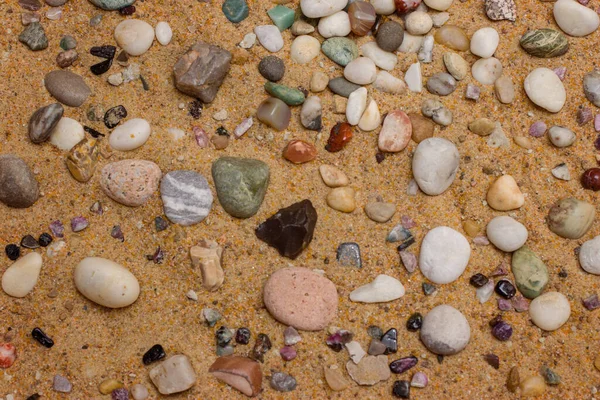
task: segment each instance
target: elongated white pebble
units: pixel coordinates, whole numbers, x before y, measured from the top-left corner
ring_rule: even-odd
[[[13,297],[22,298],[32,291],[37,282],[42,266],[42,257],[37,253],[29,253],[12,264],[4,273],[2,277],[2,288],[6,294]]]
[[[127,121],[115,129],[111,134],[109,138],[109,144],[114,150],[127,151],[136,149],[143,145],[149,138],[151,131],[150,124],[144,119],[136,118]]]
[[[156,25],[155,29],[155,33],[157,40],[160,44],[164,46],[168,45],[171,41],[173,36],[173,32],[170,26],[167,22],[161,21]]]

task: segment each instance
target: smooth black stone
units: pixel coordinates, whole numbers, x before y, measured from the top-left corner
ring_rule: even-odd
[[[261,75],[266,79],[272,82],[276,82],[282,79],[285,72],[285,65],[283,61],[279,58],[275,56],[272,55],[264,57],[259,63],[258,66],[258,70]]]
[[[490,353],[485,355],[484,356],[484,360],[491,366],[496,369],[499,369],[499,365],[500,361],[498,356],[494,354]]]
[[[5,251],[6,253],[8,258],[13,261],[18,259],[20,255],[20,247],[17,245],[13,244],[9,244],[5,247]]]
[[[410,357],[405,357],[394,361],[389,364],[390,371],[394,373],[399,374],[407,371],[417,365],[418,359],[414,356],[408,356]]]
[[[398,380],[400,381],[395,381],[393,387],[392,392],[393,396],[400,398],[407,399],[411,398],[410,397],[410,385],[409,381],[403,380]]]
[[[94,138],[104,137],[105,135],[90,127],[84,125],[84,131],[91,135]]]
[[[118,105],[107,110],[103,118],[104,123],[107,128],[111,129],[118,125],[120,121],[128,115],[126,108],[122,105]]]
[[[31,395],[25,400],[38,400],[42,397],[37,393]]]
[[[116,47],[111,45],[104,45],[102,46],[95,46],[90,49],[90,54],[99,57],[107,59],[111,59],[114,58],[116,51]]]
[[[148,83],[145,78],[141,75],[140,76],[140,80],[142,84],[143,89],[146,91],[150,90],[150,87]]]
[[[53,240],[50,234],[46,233],[42,233],[39,238],[38,241],[39,245],[43,247],[47,247],[52,241]]]
[[[336,77],[338,78],[331,79],[328,84],[329,89],[336,94],[348,98],[351,93],[356,90],[360,88],[361,86],[355,84],[347,80],[343,77]]]
[[[225,127],[221,126],[218,128],[217,128],[215,133],[220,136],[225,136],[230,137],[230,134]]]
[[[506,280],[501,280],[496,284],[495,289],[496,293],[505,298],[508,299],[513,298],[516,293],[516,289],[512,283],[510,281]]]
[[[122,15],[126,16],[131,15],[136,12],[136,8],[134,5],[130,5],[119,9],[119,13]]]
[[[398,349],[397,344],[397,331],[395,328],[391,328],[386,332],[384,334],[380,339],[382,343],[386,346],[386,350],[384,354],[396,353]]]
[[[50,348],[54,346],[54,341],[44,333],[41,329],[37,327],[33,329],[32,333],[32,337],[46,348]]]
[[[257,227],[255,232],[257,237],[271,246],[277,249],[281,255],[289,258],[294,259],[308,246],[312,239],[317,220],[317,213],[310,200],[303,200],[280,210]]]
[[[143,356],[142,360],[144,365],[149,365],[166,357],[166,354],[163,348],[160,344],[155,344],[157,345],[152,346]]]
[[[420,329],[422,325],[423,317],[420,313],[414,313],[408,319],[406,324],[407,330],[414,332],[419,330]]]
[[[20,243],[22,247],[30,249],[35,249],[40,247],[40,246],[36,239],[31,235],[27,235],[22,238],[21,243]]]
[[[99,63],[95,64],[90,67],[90,71],[95,75],[101,75],[105,73],[109,70],[112,65],[112,59],[106,59],[106,60]]]
[[[251,358],[262,363],[264,360],[264,354],[272,348],[272,344],[269,338],[266,334],[260,333],[257,337],[255,344],[251,352],[250,357]]]
[[[470,284],[475,287],[478,288],[482,287],[486,284],[488,283],[489,279],[484,275],[480,273],[477,273],[470,278]]]
[[[398,251],[403,251],[405,250],[413,244],[415,243],[415,240],[413,236],[410,236],[401,243],[397,248]]]
[[[251,334],[250,330],[247,328],[238,328],[236,332],[235,339],[236,343],[245,345],[249,343],[250,342]]]

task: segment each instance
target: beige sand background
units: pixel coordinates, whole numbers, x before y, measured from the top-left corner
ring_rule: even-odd
[[[582,75],[594,68],[598,46],[598,31],[586,38],[570,38],[571,49],[564,57],[548,60],[531,58],[518,47],[518,38],[529,28],[555,27],[551,4],[533,0],[519,1],[517,23],[488,21],[480,0],[454,1],[449,22],[463,27],[469,35],[482,26],[493,26],[502,34],[497,56],[518,87],[514,104],[501,106],[490,87],[484,87],[478,104],[462,99],[470,77],[460,82],[457,91],[442,100],[454,113],[454,124],[435,133],[456,143],[461,155],[460,175],[445,195],[406,197],[406,187],[411,177],[410,162],[415,145],[376,164],[376,132],[356,134],[344,151],[330,154],[323,149],[330,128],[344,117],[331,112],[333,93],[320,93],[324,108],[322,135],[301,128],[296,107],[286,136],[314,142],[320,152],[316,161],[296,167],[280,157],[285,136],[256,122],[248,134],[222,151],[197,148],[190,129],[197,124],[212,134],[220,124],[210,117],[225,108],[230,118],[222,124],[230,131],[266,97],[256,65],[268,52],[258,45],[248,51],[248,63],[233,66],[217,97],[197,122],[186,113],[190,98],[174,90],[170,68],[187,47],[200,39],[232,50],[255,25],[271,23],[265,12],[274,5],[267,1],[252,1],[250,18],[234,26],[221,13],[220,2],[204,3],[193,0],[137,1],[135,17],[154,25],[161,20],[171,23],[175,38],[166,48],[155,42],[149,52],[135,59],[151,88],[146,92],[139,81],[112,88],[105,79],[122,68],[115,64],[105,76],[93,76],[88,67],[98,61],[88,53],[91,46],[114,43],[113,29],[124,17],[117,12],[103,12],[82,0],[67,2],[61,21],[42,20],[50,43],[47,50],[33,53],[17,40],[22,10],[14,0],[0,4],[0,108],[3,117],[0,132],[0,153],[17,153],[35,170],[44,196],[32,207],[23,211],[0,206],[0,245],[18,242],[23,235],[44,233],[52,220],[59,219],[66,225],[66,248],[55,258],[46,257],[36,289],[23,300],[0,294],[0,330],[18,349],[18,361],[9,369],[0,371],[0,397],[12,392],[18,400],[37,392],[46,398],[103,399],[96,387],[106,377],[145,385],[158,397],[140,357],[156,342],[163,345],[168,354],[187,353],[198,374],[197,386],[173,399],[235,399],[244,397],[206,373],[215,358],[214,329],[205,327],[199,314],[204,307],[213,307],[224,315],[222,323],[231,328],[247,326],[253,334],[268,333],[274,345],[262,368],[266,376],[272,368],[294,375],[299,387],[290,394],[275,393],[264,379],[262,398],[316,399],[389,398],[394,378],[373,387],[354,386],[341,393],[333,393],[324,381],[322,366],[335,364],[344,369],[347,352],[335,353],[325,346],[326,332],[303,333],[296,360],[285,363],[276,352],[283,344],[283,326],[272,319],[261,303],[262,286],[271,272],[288,265],[322,269],[338,288],[340,296],[339,314],[332,324],[352,330],[365,349],[369,343],[366,328],[372,324],[399,328],[399,357],[416,355],[420,364],[399,378],[408,380],[414,371],[423,370],[431,380],[428,388],[411,390],[413,399],[516,399],[504,386],[509,368],[518,364],[523,377],[537,372],[544,362],[560,374],[563,383],[548,390],[545,398],[588,399],[600,377],[592,362],[598,351],[598,313],[585,311],[579,299],[598,291],[599,278],[582,272],[572,251],[582,242],[600,233],[598,222],[581,241],[561,239],[549,232],[543,220],[551,203],[565,195],[596,203],[597,194],[583,190],[577,179],[585,166],[595,165],[592,124],[579,128],[574,121],[578,105],[591,106],[583,96]],[[60,38],[67,33],[77,38],[80,58],[70,70],[82,75],[95,94],[80,108],[66,108],[65,115],[107,133],[103,124],[86,121],[87,106],[99,102],[107,109],[122,103],[132,117],[146,118],[153,126],[152,138],[140,149],[101,160],[98,170],[107,162],[131,158],[152,159],[164,172],[190,168],[203,174],[212,185],[211,162],[223,155],[251,157],[266,161],[271,167],[271,184],[258,214],[244,221],[231,218],[216,201],[208,218],[197,226],[155,232],[153,218],[163,213],[158,193],[144,207],[130,208],[114,203],[101,192],[97,175],[87,184],[76,183],[63,164],[66,154],[49,145],[32,145],[26,137],[26,123],[34,110],[53,101],[43,86],[43,76],[56,67]],[[457,282],[440,287],[435,296],[425,297],[420,287],[424,279],[418,271],[409,276],[401,265],[394,245],[385,245],[385,234],[406,214],[417,221],[415,253],[426,230],[444,224],[460,231],[463,219],[474,219],[483,224],[498,214],[482,203],[492,177],[482,171],[513,174],[527,198],[524,206],[513,214],[531,231],[528,245],[546,261],[551,275],[548,291],[557,290],[568,296],[572,307],[571,319],[559,330],[547,335],[532,325],[527,314],[505,313],[505,319],[515,327],[512,340],[503,344],[492,337],[487,322],[498,312],[495,299],[481,306],[467,280],[476,272],[488,273],[510,257],[491,246],[474,247],[468,269]],[[109,258],[129,268],[140,280],[142,292],[136,304],[124,310],[107,310],[90,302],[75,290],[71,270],[84,257],[93,255]],[[472,339],[465,352],[446,358],[441,366],[404,324],[411,312],[425,312],[442,303],[452,304],[465,314],[472,328]],[[256,239],[253,229],[279,208],[309,197],[320,215],[312,244],[292,262]],[[465,127],[478,116],[500,121],[509,137],[526,134],[529,124],[539,120],[572,128],[579,138],[570,149],[554,149],[546,138],[535,139],[532,152],[511,144],[510,149],[492,149]],[[521,85],[528,72],[539,66],[566,66],[567,103],[560,113],[552,115],[534,106],[526,97]],[[225,284],[216,294],[203,291],[199,274],[191,268],[187,250],[202,238],[216,239],[224,247]],[[317,174],[321,163],[334,164],[346,172],[357,192],[358,210],[348,215],[332,210],[324,203],[327,189]],[[382,273],[399,278],[408,289],[405,297],[379,306],[350,303],[348,293]],[[322,55],[303,67],[289,61],[290,31],[284,32],[285,48],[277,54],[285,60],[287,71],[282,83],[308,87],[311,72],[321,68],[333,78],[343,71]],[[416,112],[429,93],[395,96],[369,90],[383,113],[396,108]],[[388,223],[378,225],[367,218],[361,207],[376,193],[398,205],[397,215]],[[361,245],[364,266],[361,270],[342,267],[334,259],[338,243],[353,240]],[[54,374],[64,375],[75,385],[71,395],[59,395],[51,389]],[[29,334],[38,325],[57,342],[52,349],[42,348]],[[551,177],[551,167],[566,161],[574,178],[568,183]],[[423,65],[425,77],[442,70],[443,47],[436,45],[433,64]],[[90,220],[90,228],[74,235],[68,227],[70,219],[81,214]],[[400,54],[394,74],[400,77],[417,56]],[[167,255],[160,266],[144,259],[160,245]],[[184,129],[188,136],[176,143],[165,132],[170,127]],[[491,351],[500,357],[500,370],[493,369],[481,357]],[[120,223],[126,239],[124,243],[109,237],[112,226]],[[105,214],[97,217],[88,210],[97,199],[104,204]],[[105,16],[99,26],[90,28],[88,20],[99,12]],[[199,302],[189,301],[184,295],[192,288],[198,293]],[[251,346],[238,346],[235,354],[245,354]],[[2,255],[0,273],[11,263]],[[562,269],[568,272],[567,279],[557,276]],[[589,7],[598,8],[598,0],[592,0]],[[463,54],[471,64],[476,57]]]

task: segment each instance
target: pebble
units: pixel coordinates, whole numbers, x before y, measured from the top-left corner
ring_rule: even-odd
[[[503,175],[494,181],[487,192],[486,199],[489,206],[494,209],[500,211],[507,211],[520,208],[524,203],[524,197],[513,177],[509,175]]]
[[[388,365],[388,357],[385,355],[381,355],[375,356],[367,355],[357,364],[350,360],[346,363],[346,368],[351,378],[360,385],[367,386],[372,386],[379,382],[389,379],[391,374]]]
[[[294,10],[291,9],[282,5],[277,5],[266,12],[276,26],[282,31],[283,31],[291,27],[294,21],[295,17]]]
[[[202,175],[194,171],[184,170],[170,171],[162,177],[160,184],[160,191],[164,209],[165,216],[172,222],[184,226],[188,226],[196,224],[204,220],[209,213],[213,202],[213,196],[207,181]]]
[[[302,125],[307,129],[316,131],[320,131],[322,127],[322,107],[320,98],[317,96],[309,96],[305,101],[302,106],[300,114],[300,121]]]
[[[521,381],[519,386],[521,389],[521,395],[524,397],[536,397],[541,395],[546,391],[546,386],[544,380],[541,376],[532,376],[525,379]]]
[[[2,288],[4,292],[10,296],[18,298],[24,297],[32,291],[36,284],[42,267],[42,257],[37,253],[33,252],[26,255],[14,263],[6,269],[2,276]]]
[[[501,75],[494,83],[495,92],[496,96],[501,103],[505,104],[509,104],[513,102],[515,98],[515,91],[513,82],[511,78],[505,75]]]
[[[384,223],[392,218],[396,211],[396,205],[393,203],[388,203],[380,201],[370,201],[365,207],[365,212],[368,217],[372,220],[376,222]]]
[[[377,14],[382,15],[388,15],[393,14],[396,10],[396,6],[394,0],[372,0],[371,3],[373,6]]]
[[[395,0],[396,9],[399,16],[415,10],[421,6],[421,0]]]
[[[168,45],[171,41],[173,36],[173,32],[170,26],[167,22],[161,21],[155,27],[155,35],[159,43],[164,46]]]
[[[98,7],[108,11],[117,10],[127,7],[133,4],[136,0],[88,0],[93,4]]]
[[[416,93],[420,93],[422,90],[422,77],[420,64],[421,63],[417,62],[411,65],[406,72],[404,78],[409,90]]]
[[[45,142],[49,139],[53,129],[56,126],[63,115],[64,109],[60,103],[54,103],[47,106],[40,108],[33,113],[30,118],[28,124],[28,134],[31,141],[36,144]]]
[[[541,372],[547,384],[552,385],[556,385],[560,384],[561,380],[560,376],[555,372],[546,366],[545,365],[541,367]]]
[[[86,257],[74,268],[74,279],[77,290],[88,299],[100,305],[110,308],[119,308],[126,307],[134,303],[137,299],[140,293],[140,287],[137,279],[131,272],[119,264],[107,259],[98,257]]]
[[[115,201],[126,206],[135,207],[145,204],[152,196],[156,192],[162,173],[158,165],[150,161],[142,160],[122,160],[105,165],[101,172],[100,185],[105,194]]]
[[[459,154],[455,145],[447,139],[434,137],[422,141],[417,147],[414,154],[412,162],[412,169],[414,178],[422,191],[431,196],[439,195],[446,191],[452,184],[456,176],[459,164]]]
[[[240,47],[244,49],[249,49],[253,47],[256,41],[256,36],[257,35],[252,32],[250,32],[245,35],[243,39],[239,44]]]
[[[348,178],[345,173],[333,166],[324,164],[319,167],[319,172],[324,183],[329,187],[335,188],[336,187],[345,186],[349,184]]]
[[[474,79],[480,83],[484,85],[492,85],[502,74],[503,68],[501,62],[497,59],[493,57],[488,58],[483,58],[476,61],[473,65],[471,69],[472,74]]]
[[[131,56],[139,56],[147,52],[153,43],[155,32],[151,25],[144,21],[135,19],[130,19],[119,22],[114,31],[114,37],[119,47],[126,51]]]
[[[378,143],[379,150],[387,152],[398,152],[403,150],[408,144],[412,135],[412,127],[411,120],[406,113],[400,110],[395,110],[388,113],[384,120],[382,129],[379,134]]]
[[[507,252],[512,252],[517,250],[524,245],[528,237],[528,232],[526,227],[522,224],[509,216],[499,216],[492,219],[488,224],[486,228],[486,234],[491,243],[501,250]]]
[[[515,22],[516,18],[516,6],[514,0],[484,0],[484,5],[486,14],[488,18],[494,21],[507,20]]]
[[[449,20],[450,16],[450,14],[446,12],[440,12],[433,15],[432,16],[433,26],[437,28],[441,27],[442,26]]]
[[[282,153],[283,157],[289,161],[295,164],[299,164],[304,163],[311,161],[315,159],[317,155],[317,150],[315,146],[310,143],[300,140],[293,140],[288,142]]]
[[[31,22],[22,32],[19,36],[18,40],[28,46],[30,50],[34,51],[45,50],[48,46],[48,40],[45,33],[44,29],[39,22]]]
[[[559,112],[562,108],[566,101],[566,92],[561,80],[551,69],[541,67],[533,70],[526,78],[524,82],[524,87],[527,95],[533,103],[553,113]],[[571,0],[560,0],[563,1],[573,1]]]
[[[529,312],[530,317],[534,324],[546,331],[553,331],[558,329],[567,322],[571,313],[571,309],[568,299],[562,294],[558,292],[548,292],[536,298],[530,303]]]
[[[471,37],[470,48],[471,53],[477,56],[484,58],[488,58],[492,56],[495,52],[498,46],[499,42],[499,35],[497,31],[493,28],[489,27],[479,28]]]
[[[334,62],[344,67],[348,65],[352,61],[357,58],[359,54],[359,50],[357,45],[354,41],[344,37],[334,37],[326,40],[321,44],[321,49],[324,54]]]
[[[585,74],[583,80],[583,86],[585,95],[588,100],[596,106],[600,107],[600,69],[594,69],[594,70]],[[589,120],[591,120],[591,111],[590,113]],[[580,125],[584,124],[582,122]]]
[[[428,312],[423,319],[423,323],[420,332],[420,337],[425,346],[434,353],[440,355],[452,355],[457,353],[464,349],[469,342],[471,331],[468,321],[460,311],[449,305],[439,305]]]
[[[502,128],[502,125],[497,121],[494,129],[487,140],[487,145],[492,148],[497,148],[501,147],[508,148],[510,147],[510,143],[507,137]]]
[[[467,86],[465,93],[465,98],[471,100],[478,101],[480,96],[480,90],[477,86],[470,83]]]
[[[70,150],[78,143],[85,138],[84,128],[79,122],[67,117],[62,117],[54,127],[50,133],[49,142],[61,150]]]
[[[573,239],[578,239],[585,235],[592,225],[595,217],[595,209],[593,205],[575,198],[570,197],[561,199],[551,207],[547,219],[549,229],[556,234],[564,238]]]
[[[254,122],[252,117],[248,117],[248,118],[243,119],[236,127],[233,132],[236,137],[239,138],[245,134],[253,125],[253,121]]]
[[[600,236],[597,236],[592,239],[587,241],[582,244],[579,250],[579,261],[582,268],[587,272],[596,275],[600,275]]]
[[[228,20],[233,23],[238,23],[242,21],[248,17],[249,13],[249,8],[245,0],[225,0],[222,5],[222,9],[223,13]]]
[[[480,136],[488,136],[492,133],[496,126],[496,123],[486,118],[479,118],[469,123],[468,128],[470,131]]]
[[[446,68],[453,78],[457,80],[461,80],[465,78],[469,71],[469,65],[465,59],[458,54],[453,52],[446,52],[443,56],[443,61]]]
[[[306,35],[302,35],[295,38],[291,45],[290,50],[290,58],[295,62],[302,65],[310,62],[320,54],[321,45],[319,41],[315,38],[311,36]]]
[[[301,10],[303,15],[309,18],[319,18],[328,16],[333,14],[345,8],[348,0],[301,0],[300,3]]]
[[[268,165],[261,161],[248,158],[226,157],[221,157],[212,164],[212,174],[218,199],[221,205],[227,213],[237,218],[248,218],[256,214],[261,205],[268,187],[270,172]],[[207,183],[205,188],[210,192]]]
[[[371,83],[375,81],[377,73],[376,66],[374,62],[370,58],[364,57],[360,57],[348,63],[344,69],[344,77],[349,81],[356,84],[361,85],[366,85]]]
[[[305,96],[303,92],[298,89],[289,87],[285,85],[270,82],[266,82],[264,85],[265,90],[271,95],[281,100],[286,104],[290,106],[301,105],[305,100]]]
[[[84,138],[72,148],[66,158],[65,163],[70,173],[78,181],[84,183],[89,181],[92,177],[95,171],[99,155],[99,150],[96,139],[92,139]]]
[[[547,267],[541,259],[525,245],[518,250],[513,253],[511,265],[512,271],[515,277],[515,281],[518,289],[526,298],[532,299],[538,297],[543,291],[548,284],[549,278]]]
[[[536,57],[547,58],[557,57],[565,54],[569,48],[569,42],[565,35],[558,31],[548,28],[541,29],[529,30],[522,36],[519,43],[524,50],[529,54]]]
[[[453,50],[458,51],[467,51],[470,47],[470,43],[468,38],[464,30],[457,26],[453,25],[444,25],[436,31],[434,37],[436,42]]]
[[[282,392],[289,392],[295,390],[297,385],[296,379],[290,375],[282,372],[276,372],[272,374],[270,381],[270,386],[277,391]]]
[[[378,46],[376,42],[368,42],[361,46],[361,50],[364,56],[370,59],[374,62],[376,66],[384,70],[390,71],[394,69],[398,61],[398,58],[396,54],[390,53],[383,50]]]
[[[289,125],[291,117],[291,111],[288,105],[283,101],[274,97],[269,97],[260,104],[256,112],[256,115],[259,120],[269,126],[279,131],[285,130]],[[299,96],[296,92],[295,100],[300,100]]]
[[[350,386],[350,383],[342,374],[337,368],[335,365],[331,367],[323,366],[324,371],[325,379],[329,387],[334,391],[341,391],[345,389]]]
[[[72,383],[66,378],[59,375],[55,375],[53,379],[53,390],[57,392],[64,393],[69,393],[72,391],[73,387]]]
[[[119,389],[124,387],[123,383],[115,379],[106,379],[99,384],[98,388],[101,394],[105,394],[103,395],[109,394],[114,390]]]
[[[221,314],[217,311],[213,309],[208,308],[204,308],[202,311],[202,316],[206,323],[209,327],[214,327],[218,321],[222,318]]]
[[[444,226],[440,226],[430,230],[422,241],[419,258],[419,267],[424,276],[434,283],[443,284],[452,282],[459,278],[464,271],[469,261],[471,253],[470,245],[465,237],[454,229]]]
[[[253,397],[259,394],[261,390],[262,378],[262,372],[259,363],[246,357],[234,356],[228,356],[226,357],[220,357],[213,363],[209,369],[209,373],[213,374],[216,378],[224,382],[248,396]]]
[[[553,145],[559,148],[562,148],[570,146],[575,142],[576,138],[575,134],[569,129],[561,126],[552,126],[548,131],[548,135],[550,140]]]
[[[571,178],[568,166],[564,163],[561,163],[557,165],[550,171],[555,178],[567,181],[569,181]]]
[[[85,82],[82,77],[72,72],[64,70],[57,70],[49,72],[45,75],[44,82],[46,88],[51,95],[62,104],[72,107],[79,107],[85,102],[91,93],[90,89]]]
[[[453,0],[424,0],[424,3],[430,8],[440,11],[445,11],[450,8],[453,2]]]
[[[356,289],[350,293],[350,300],[354,302],[371,303],[380,303],[393,301],[401,297],[405,294],[405,288],[399,280],[390,276],[380,274],[373,281]]]
[[[213,101],[230,68],[230,62],[232,58],[232,54],[228,51],[218,46],[208,44],[201,41],[198,41],[192,46],[178,59],[173,68],[176,88],[180,91],[199,100],[204,103],[209,103]]]
[[[120,151],[129,151],[134,150],[142,146],[149,139],[151,132],[151,127],[147,120],[140,118],[135,118],[129,120],[122,124],[112,131],[109,138],[109,143],[112,149]]]
[[[433,55],[434,39],[433,35],[427,35],[424,39],[417,55],[418,60],[424,63],[431,63],[433,59]]]
[[[375,100],[371,99],[359,121],[358,126],[361,130],[366,132],[376,130],[381,124],[381,115],[379,109]]]
[[[197,378],[193,367],[188,357],[182,354],[177,354],[169,357],[153,368],[149,372],[149,376],[151,380],[161,394],[165,395],[182,392],[189,389],[195,385]]]
[[[450,74],[443,72],[438,72],[431,76],[427,81],[427,88],[430,93],[435,94],[442,96],[445,96],[453,93],[456,88],[457,84],[456,80]]]
[[[328,279],[319,274],[305,268],[293,267],[279,269],[270,276],[265,285],[263,293],[264,304],[271,315],[280,322],[300,330],[315,331],[324,329],[337,314],[338,296],[335,285]]]
[[[453,117],[451,111],[446,108],[439,100],[433,99],[426,99],[422,104],[421,110],[424,116],[431,117],[433,121],[439,124],[444,126],[448,126],[452,123]]]
[[[321,71],[317,71],[312,74],[310,84],[310,91],[317,93],[324,91],[326,89],[329,82],[329,78],[328,75]]]
[[[326,201],[329,207],[333,208],[335,210],[346,213],[350,213],[354,211],[356,207],[355,196],[355,192],[353,188],[349,187],[338,187],[333,189],[327,194]]]
[[[426,387],[428,383],[428,379],[425,373],[419,371],[414,374],[411,381],[410,386],[413,387],[422,388]]]
[[[274,25],[263,25],[254,27],[254,31],[260,43],[264,48],[270,52],[277,52],[283,48],[283,38],[280,31],[278,27]]]
[[[597,13],[593,10],[583,5],[576,1],[568,0],[559,0],[554,4],[553,11],[554,19],[563,32],[571,36],[580,37],[586,36],[596,31],[600,24],[600,19]]]
[[[333,110],[335,114],[345,114],[346,106],[347,108],[347,103],[348,99],[344,97],[334,94],[334,108]],[[350,126],[349,123],[348,126]]]
[[[384,51],[389,52],[393,52],[397,50],[403,42],[404,34],[404,30],[401,24],[395,21],[390,21],[385,22],[379,26],[376,36],[377,45]],[[377,3],[372,3],[375,7],[377,13]],[[378,12],[379,15],[383,13]]]
[[[407,86],[401,79],[395,77],[389,73],[385,71],[379,71],[376,78],[375,82],[371,85],[376,89],[385,93],[396,94],[402,94],[406,92]]]
[[[351,31],[350,19],[348,15],[345,11],[339,11],[329,16],[324,17],[319,20],[318,29],[320,35],[325,38],[338,37],[344,37],[348,35]]]
[[[377,18],[374,7],[366,1],[358,0],[349,3],[348,11],[352,32],[357,36],[363,36],[367,35],[375,23]]]
[[[258,65],[258,70],[261,75],[266,79],[273,82],[277,82],[283,78],[285,71],[285,65],[283,61],[278,57],[272,55],[262,58]]]
[[[394,373],[399,374],[403,373],[414,367],[418,363],[418,359],[414,356],[405,357],[391,362],[389,366],[391,371]]]
[[[329,89],[334,93],[340,96],[347,98],[355,91],[360,88],[360,86],[350,82],[343,77],[336,77],[338,78],[331,79],[328,84]]]
[[[39,22],[41,18],[40,14],[36,12],[29,12],[21,14],[21,20],[23,25],[26,26],[34,22]]]
[[[426,12],[420,11],[415,11],[409,14],[408,14],[405,20],[405,27],[407,32],[412,35],[425,35],[430,31],[433,26],[433,22],[430,16]]]
[[[78,58],[78,54],[76,50],[72,49],[70,50],[64,51],[59,53],[56,58],[56,62],[59,67],[64,68],[71,66]]]
[[[347,350],[350,357],[355,364],[358,364],[367,353],[363,350],[360,344],[356,341],[352,341],[350,342],[345,344],[345,346]]]
[[[0,368],[10,368],[14,363],[17,357],[16,350],[15,346],[10,343],[0,343]]]
[[[362,116],[366,109],[367,105],[367,97],[368,93],[366,88],[361,87],[354,91],[348,96],[348,100],[346,108],[346,119],[349,124],[354,126],[358,124]]]

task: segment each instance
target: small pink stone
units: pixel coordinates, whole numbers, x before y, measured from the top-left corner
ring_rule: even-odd
[[[233,133],[237,137],[235,138],[239,138],[243,135],[252,127],[253,123],[253,117],[243,119],[240,124],[235,128]]]
[[[197,143],[199,147],[204,148],[208,146],[209,140],[207,133],[201,127],[195,126],[193,128],[193,132]]]
[[[529,130],[529,134],[534,137],[538,138],[544,136],[545,132],[546,132],[547,128],[546,124],[542,121],[537,121],[530,126]]]
[[[428,379],[426,375],[422,372],[416,372],[413,376],[411,382],[411,386],[413,387],[422,388],[426,387],[428,383]]]
[[[565,77],[567,69],[565,68],[567,67],[559,67],[552,69],[562,82],[563,81]]]
[[[0,343],[0,368],[7,368],[11,367],[16,359],[16,348],[10,343]]]
[[[523,312],[528,310],[529,308],[529,303],[523,296],[517,295],[511,299],[512,305],[517,312]]]
[[[289,346],[285,346],[280,349],[280,354],[283,360],[288,361],[290,361],[296,358],[297,354],[296,350],[293,347]]]
[[[578,0],[579,3],[585,6],[587,6],[589,2],[589,0]]]
[[[468,84],[466,89],[465,98],[473,100],[478,101],[480,96],[480,88],[472,84]]]
[[[410,229],[416,226],[416,224],[412,218],[408,216],[404,215],[401,218],[401,225],[406,229]]]
[[[510,300],[499,298],[498,301],[498,308],[503,311],[509,311],[513,310],[513,307]]]
[[[594,127],[596,131],[596,132],[600,132],[600,114],[597,114],[594,119]]]
[[[407,251],[400,251],[399,254],[402,262],[404,266],[409,273],[411,273],[415,271],[417,266],[417,260],[415,255]]]
[[[485,246],[490,244],[490,243],[487,237],[482,235],[480,235],[473,238],[473,243],[476,245],[481,246]]]

